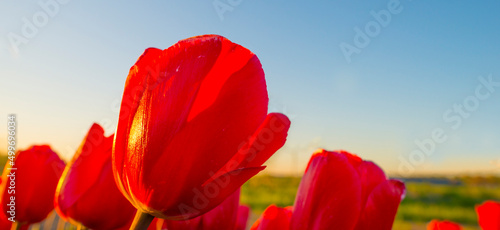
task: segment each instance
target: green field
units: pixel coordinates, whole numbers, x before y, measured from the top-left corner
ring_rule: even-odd
[[[495,177],[457,177],[455,178],[432,178],[406,179],[407,193],[406,197],[400,206],[397,214],[394,229],[399,230],[411,230],[426,229],[426,223],[433,219],[446,219],[460,223],[464,226],[466,230],[479,229],[477,225],[477,217],[475,211],[474,206],[488,199],[496,200],[500,200],[500,179]],[[292,205],[295,197],[296,190],[300,182],[300,178],[296,177],[284,177],[258,176],[250,180],[243,186],[242,191],[241,202],[250,205],[253,211],[252,220],[255,220],[258,216],[268,205],[273,203],[283,207]]]

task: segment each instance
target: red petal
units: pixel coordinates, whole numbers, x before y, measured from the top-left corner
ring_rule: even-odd
[[[209,211],[218,205],[243,185],[250,178],[265,168],[264,166],[262,167],[257,167],[238,169],[223,175],[210,183],[200,187],[196,187],[190,190],[186,190],[180,197],[177,197],[178,205],[172,207],[168,207],[165,211],[162,212],[164,216],[159,217],[172,220],[184,220],[193,218]],[[152,203],[151,210],[153,211],[158,207],[165,207],[165,205],[159,202],[157,203]]]
[[[113,136],[105,137],[103,128],[97,124],[94,123],[83,140],[79,148],[74,155],[72,159],[68,164],[63,173],[62,178],[65,179],[60,180],[56,194],[56,207],[62,216],[65,216],[66,210],[73,206],[80,198],[86,192],[93,186],[96,184],[101,174],[101,170],[107,161],[111,160],[111,155]]]
[[[134,216],[135,209],[123,195],[119,191],[114,180],[111,163],[111,155],[113,136],[105,137],[103,128],[97,124],[93,124],[81,145],[66,168],[59,182],[55,197],[55,203],[57,212],[64,218],[73,222],[80,223],[88,228],[97,229],[114,229],[127,225]]]
[[[180,221],[169,220],[165,220],[163,224],[162,229],[173,230],[202,230],[202,216],[198,216],[198,217],[192,219]]]
[[[342,150],[337,152],[347,157],[352,166],[356,169],[359,175],[361,180],[362,190],[362,207],[364,207],[368,198],[368,197],[374,188],[381,183],[382,183],[388,179],[382,169],[374,163],[370,161],[366,161],[362,160],[359,156],[355,155],[343,150]]]
[[[250,167],[259,167],[275,153],[279,149],[283,146],[286,141],[287,135],[290,125],[290,121],[285,115],[278,113],[271,113],[266,118],[262,124],[250,138],[247,142],[243,142],[242,146],[238,152],[216,173],[207,181],[204,183],[209,183],[214,179],[222,175],[239,168]]]
[[[363,159],[356,155],[344,150],[339,150],[341,151],[333,151],[335,152],[343,155],[346,156],[351,165],[355,168],[356,168],[361,164],[363,163]]]
[[[374,188],[387,180],[386,176],[382,169],[374,163],[369,161],[363,161],[358,165],[357,170],[361,180],[362,188],[362,206],[365,206],[368,199]]]
[[[299,187],[295,202],[292,218],[291,230],[343,229],[353,229],[359,216],[361,209],[361,184],[358,174],[349,161],[347,156],[333,152],[328,152],[324,150],[318,150],[312,157]]]
[[[271,205],[265,210],[260,218],[252,225],[251,230],[270,230],[289,229],[290,223],[290,211],[284,208],[280,208],[274,205]]]
[[[15,160],[15,171],[16,193],[16,221],[21,222],[27,222],[27,224],[36,223],[42,221],[54,209],[54,194],[60,177],[64,169],[64,163],[54,151],[47,145],[41,146],[33,146],[26,150],[17,152]],[[2,198],[2,211],[0,215],[4,215],[3,219],[6,219],[6,211],[10,209],[7,205],[10,200],[10,195],[6,187],[9,183],[7,176],[10,172],[10,165],[6,165],[3,176],[5,180],[0,190],[3,191]]]
[[[373,189],[370,194],[355,229],[358,230],[372,229],[377,230],[391,230],[398,207],[405,194],[405,185],[401,182],[397,180],[387,180]]]
[[[485,201],[483,204],[476,206],[476,211],[478,216],[478,220],[479,224],[483,230],[499,230],[500,228],[500,203],[495,201]]]
[[[103,230],[112,229],[123,227],[129,227],[134,217],[136,210],[131,204],[120,192],[117,187],[113,177],[111,165],[111,160],[108,160],[102,169],[102,174],[95,186],[88,190],[69,211],[68,214],[71,218],[81,223],[89,229]]]
[[[0,229],[9,230],[11,229],[12,223],[12,222],[3,218],[0,218]]]
[[[238,215],[239,201],[240,191],[239,189],[230,196],[219,205],[208,212],[204,214],[193,219],[182,221],[165,220],[164,225],[168,230],[197,230],[195,229],[204,230],[218,230],[222,229],[233,230],[236,226]]]
[[[235,229],[236,230],[246,230],[247,224],[249,218],[250,212],[250,207],[244,205],[240,205],[238,209],[238,216],[237,223]]]
[[[427,230],[460,230],[463,228],[458,224],[454,223],[450,221],[444,221],[432,220],[427,226]]]
[[[230,230],[234,229],[236,225],[238,217],[239,200],[240,194],[240,189],[237,189],[236,191],[219,205],[210,211],[202,215],[202,222],[203,228],[201,229],[212,230],[226,229]]]

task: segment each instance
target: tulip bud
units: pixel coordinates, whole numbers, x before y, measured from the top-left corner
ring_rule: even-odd
[[[476,210],[479,224],[483,230],[499,230],[500,228],[500,204],[499,202],[488,200],[490,201],[485,201],[483,204],[476,206]]]
[[[2,178],[3,182],[1,186],[2,196],[1,202],[2,208],[1,218],[5,220],[10,220],[14,219],[18,224],[31,224],[39,222],[45,219],[54,208],[54,193],[56,189],[58,181],[63,171],[65,164],[53,150],[47,145],[33,146],[26,150],[17,152],[15,156],[14,165],[10,165],[8,161],[5,167]]]
[[[151,48],[147,49],[130,70],[125,86],[114,144],[112,157],[114,175],[121,192],[138,210],[137,220],[143,222],[151,221],[151,216],[171,220],[187,220],[206,213],[221,203],[250,178],[265,168],[261,165],[285,143],[290,122],[285,115],[275,113],[267,114],[268,98],[265,79],[261,64],[257,56],[245,48],[217,35],[206,35],[183,40],[165,50]]]
[[[299,186],[294,206],[290,229],[297,230],[335,229],[354,230],[370,229],[375,225],[378,229],[387,230],[391,229],[399,205],[405,194],[405,187],[402,182],[395,180],[388,180],[384,172],[373,162],[365,161],[357,156],[344,151],[332,152],[320,149],[313,154]]]
[[[103,128],[97,124],[93,124],[82,143],[70,162],[66,167],[58,185],[55,195],[55,204],[56,210],[62,218],[76,225],[82,225],[88,228],[95,229],[114,229],[127,226],[131,223],[135,213],[135,209],[119,191],[113,177],[111,161],[113,135],[105,138]]]

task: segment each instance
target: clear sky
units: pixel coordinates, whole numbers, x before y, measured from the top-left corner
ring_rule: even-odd
[[[109,135],[114,132],[118,115],[117,108],[129,69],[146,47],[167,48],[179,40],[201,34],[219,34],[250,49],[261,59],[266,76],[270,100],[270,110],[286,113],[292,121],[288,142],[267,164],[267,172],[285,174],[302,172],[311,154],[316,148],[345,149],[377,163],[390,173],[500,173],[500,85],[500,49],[500,1],[432,1],[428,0],[326,1],[307,2],[303,1],[212,0],[204,1],[128,1],[114,2],[70,0],[27,1],[2,1],[0,9],[0,117],[0,152],[5,152],[7,114],[16,113],[18,120],[18,147],[22,149],[34,144],[48,143],[67,160],[71,157],[91,124],[97,122],[104,126]]]

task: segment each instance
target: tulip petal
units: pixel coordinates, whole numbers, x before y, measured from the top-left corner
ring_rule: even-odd
[[[66,167],[58,185],[55,195],[55,208],[59,215],[65,220],[77,225],[82,224],[88,228],[99,230],[102,229],[114,229],[122,227],[128,227],[132,220],[136,211],[132,205],[123,196],[118,189],[113,176],[111,158],[113,135],[109,137],[105,137],[103,128],[97,124],[93,124],[81,145],[70,162]]]
[[[298,190],[292,216],[291,230],[308,230],[331,229],[353,229],[359,216],[361,209],[361,185],[359,175],[349,161],[347,156],[333,152],[329,152],[324,150],[319,150],[312,156]]]
[[[374,229],[381,230],[391,230],[397,210],[401,201],[404,197],[405,193],[405,185],[401,182],[397,180],[387,180],[374,188],[370,194],[356,226],[356,230]],[[376,225],[376,228],[372,227]]]
[[[287,209],[278,207],[274,205],[270,205],[262,214],[262,216],[252,225],[251,230],[278,230],[282,229],[284,230],[288,230],[290,226],[291,211]]]
[[[249,218],[250,212],[250,207],[249,207],[245,205],[240,205],[238,208],[238,216],[236,225],[235,230],[246,230],[247,224]]]
[[[243,185],[246,181],[265,168],[265,166],[260,167],[244,168],[232,171],[225,174],[212,181],[212,182],[200,187],[196,187],[191,190],[188,190],[180,196],[177,199],[180,205],[172,207],[167,207],[165,211],[162,211],[163,216],[160,215],[159,218],[174,220],[184,220],[196,217],[211,210],[221,203]],[[165,207],[165,204],[159,203],[152,203],[149,208],[153,213],[156,207]]]
[[[500,204],[499,202],[488,200],[490,201],[486,201],[480,205],[476,206],[476,211],[478,216],[478,220],[479,224],[483,230],[496,230],[500,229]]]
[[[290,125],[290,121],[285,115],[278,113],[270,113],[266,118],[262,124],[250,138],[248,141],[243,143],[239,151],[216,173],[204,184],[209,183],[214,179],[222,175],[239,168],[248,167],[259,167],[266,161],[279,149],[283,146],[286,141],[287,135]]]
[[[235,192],[222,202],[222,203],[203,215],[202,216],[202,224],[203,228],[201,229],[212,230],[226,229],[230,230],[234,229],[236,225],[238,217],[238,213],[240,193],[240,189],[237,189]]]
[[[129,227],[132,222],[136,211],[132,205],[123,197],[116,187],[112,172],[111,164],[111,160],[110,158],[103,168],[103,174],[97,181],[98,187],[91,189],[82,196],[72,209],[68,210],[69,217],[79,217],[77,220],[89,229],[102,230],[119,228],[124,227]],[[107,191],[103,191],[104,188],[110,189]]]
[[[369,161],[362,161],[357,168],[358,173],[360,176],[362,187],[362,207],[365,207],[367,201],[374,188],[383,182],[387,181],[387,177],[381,168],[374,163]]]
[[[432,220],[427,226],[427,230],[461,230],[462,228],[459,224],[449,221],[444,221]]]
[[[111,152],[113,136],[105,137],[103,128],[99,125],[94,123],[87,134],[70,162],[67,166],[71,165],[73,167],[66,167],[61,177],[66,179],[60,180],[56,192],[56,208],[60,210],[60,214],[65,217],[66,210],[73,206],[81,197],[95,185],[101,176],[105,164],[111,160]]]
[[[357,171],[359,175],[361,180],[362,190],[362,207],[364,207],[369,195],[376,186],[388,179],[382,169],[374,163],[370,161],[365,161],[356,155],[350,153],[346,151],[339,151],[339,153],[345,155],[348,159],[351,164]]]

